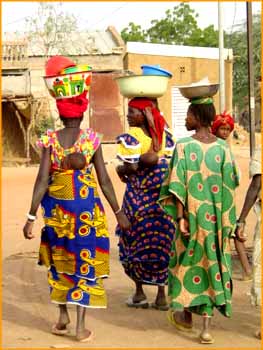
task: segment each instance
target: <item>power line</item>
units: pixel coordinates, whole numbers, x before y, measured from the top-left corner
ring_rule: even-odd
[[[119,7],[107,15],[100,19],[96,22],[93,24],[92,24],[90,28],[94,28],[97,25],[102,22],[106,19],[107,19],[111,16],[117,12],[121,9],[122,9],[128,5],[130,4],[126,3],[125,4]],[[81,18],[79,19],[81,19],[86,23],[88,23],[88,21],[84,20]]]

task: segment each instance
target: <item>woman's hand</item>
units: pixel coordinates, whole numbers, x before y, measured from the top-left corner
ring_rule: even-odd
[[[28,220],[24,226],[23,231],[23,232],[25,239],[31,239],[35,237],[32,232],[34,221],[30,221]]]
[[[125,231],[130,230],[131,226],[131,224],[127,217],[123,211],[122,209],[117,215],[116,213],[116,218],[119,225],[122,231]]]
[[[179,227],[180,232],[181,232],[184,237],[185,238],[189,238],[190,236],[189,227],[189,223],[187,219],[183,218],[182,217],[179,221],[178,225]]]
[[[241,242],[245,242],[247,239],[248,238],[247,235],[244,230],[245,228],[245,223],[238,223],[238,226],[237,226],[235,231],[236,239]]]

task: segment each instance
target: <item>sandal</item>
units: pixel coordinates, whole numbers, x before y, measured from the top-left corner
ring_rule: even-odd
[[[131,296],[127,299],[126,304],[129,308],[130,307],[146,309],[149,307],[149,303],[148,303],[147,299],[141,300],[143,301],[135,302],[133,300],[133,296]]]
[[[192,324],[188,324],[183,322],[178,322],[174,317],[174,311],[172,309],[169,309],[168,313],[167,311],[167,318],[170,323],[171,324],[177,328],[178,330],[187,332],[191,332],[193,327],[193,325]]]
[[[169,310],[169,306],[168,304],[160,305],[156,304],[156,302],[155,302],[150,305],[151,307],[151,308],[162,311],[167,311]]]
[[[199,337],[200,339],[201,344],[213,344],[215,340],[214,339],[209,333],[203,334],[201,333]]]
[[[78,338],[76,339],[80,342],[87,342],[93,340],[94,336],[94,333],[91,331],[89,335],[90,336],[84,337],[86,338],[78,339]]]
[[[59,329],[57,328],[57,324],[54,324],[51,329],[51,333],[55,335],[59,335],[61,336],[65,335],[69,333],[69,330],[67,328],[63,329]]]

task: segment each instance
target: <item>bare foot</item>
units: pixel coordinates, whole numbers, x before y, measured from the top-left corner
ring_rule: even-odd
[[[147,299],[146,295],[143,293],[137,293],[133,295],[133,301],[134,303],[138,303],[142,301]]]
[[[79,342],[86,342],[92,340],[93,336],[93,332],[92,332],[89,330],[85,329],[81,331],[77,331],[76,338]]]

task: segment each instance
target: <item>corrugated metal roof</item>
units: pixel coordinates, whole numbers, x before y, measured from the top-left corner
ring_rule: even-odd
[[[57,43],[56,47],[51,49],[49,55],[65,54],[74,56],[83,55],[101,55],[118,54],[122,54],[124,49],[122,46],[118,46],[118,43],[114,39],[110,31],[95,31],[91,32],[73,32],[69,35],[67,34],[66,40],[61,40]],[[28,40],[28,56],[45,56],[45,49],[44,42],[36,39]],[[26,34],[3,33],[3,42],[8,41],[20,41],[27,40]]]

